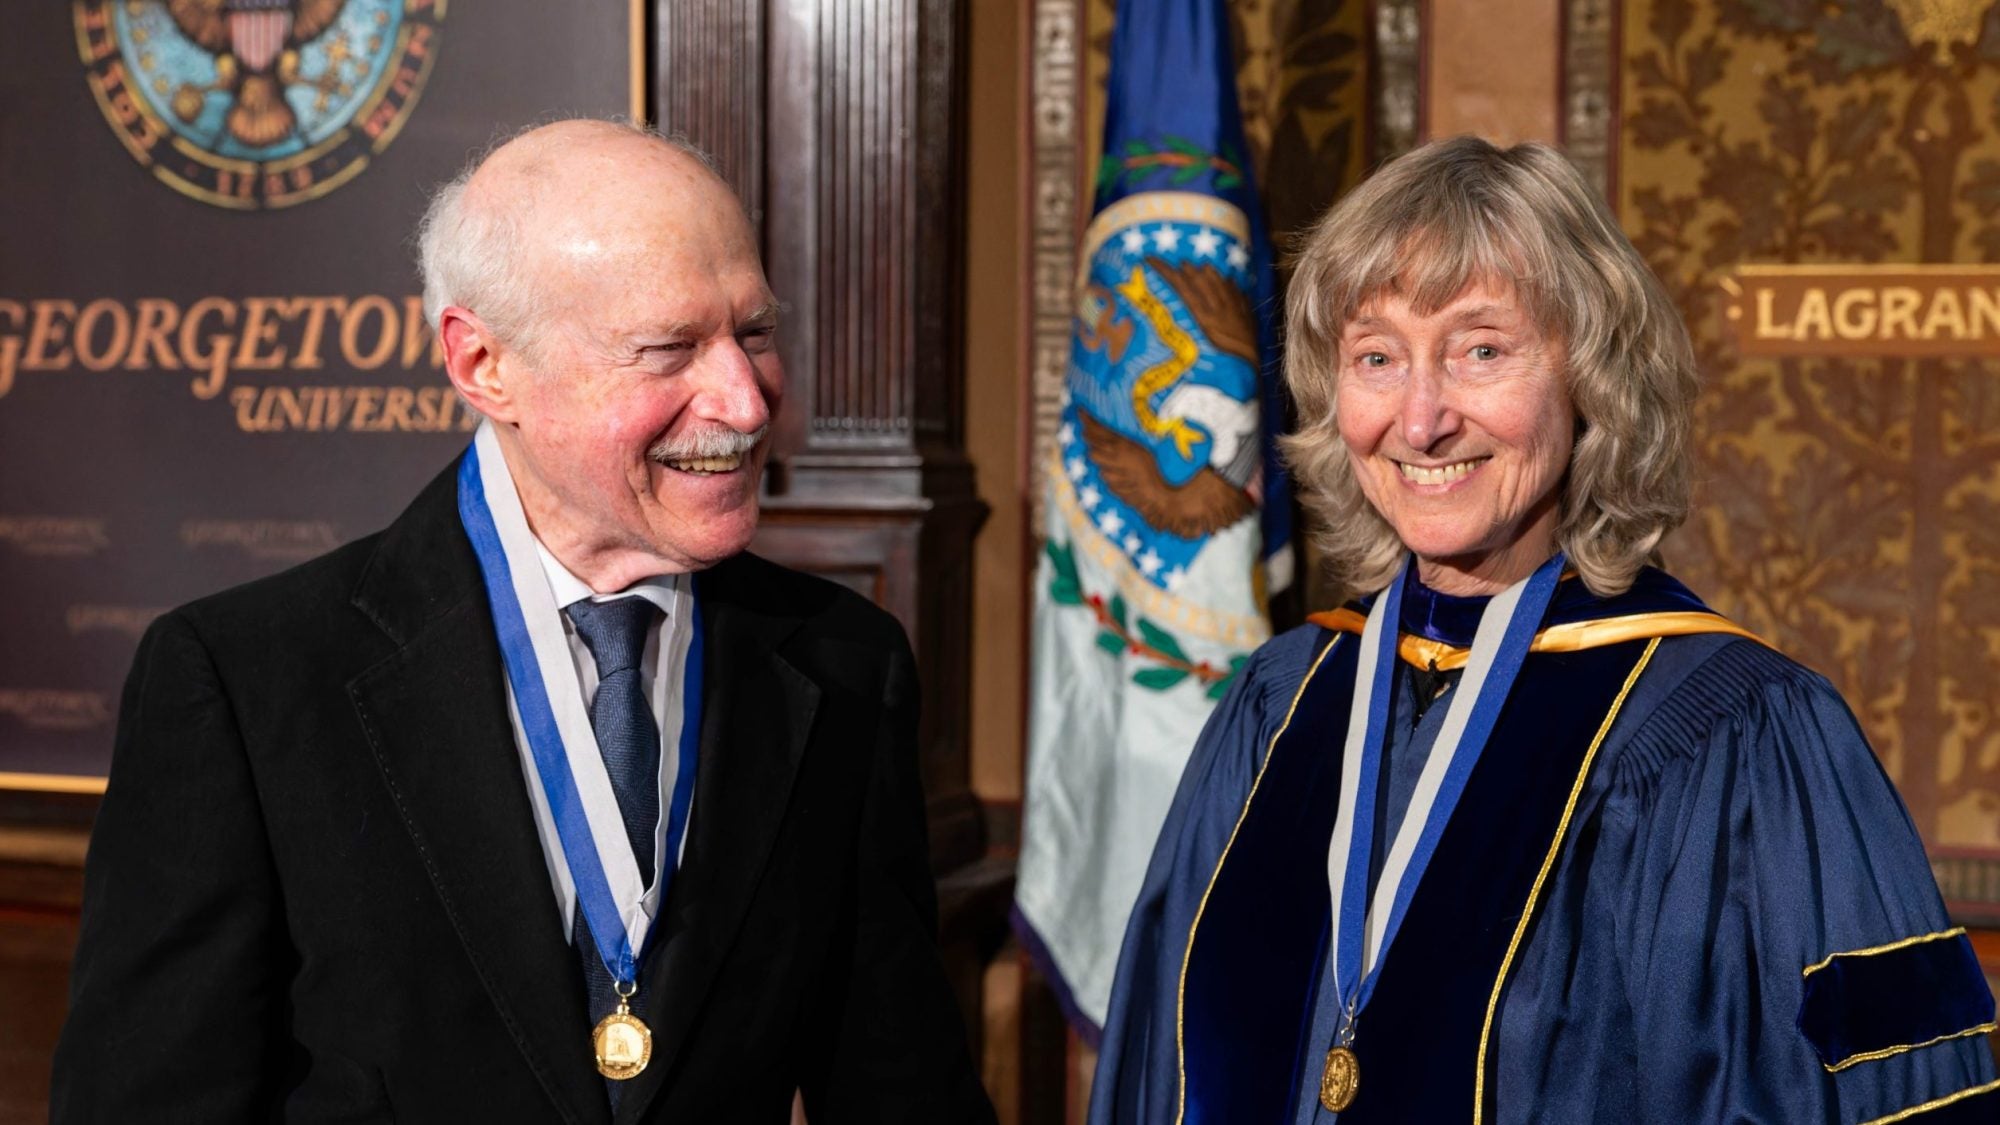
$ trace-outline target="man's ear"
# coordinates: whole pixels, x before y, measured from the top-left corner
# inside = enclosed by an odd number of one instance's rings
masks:
[[[458,306],[448,306],[439,313],[439,332],[446,374],[456,389],[474,409],[497,422],[513,422],[516,408],[509,383],[500,370],[501,347],[492,330],[472,311]]]

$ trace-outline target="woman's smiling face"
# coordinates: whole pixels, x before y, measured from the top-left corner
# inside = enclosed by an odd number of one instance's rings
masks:
[[[1419,560],[1420,578],[1434,589],[1453,594],[1495,593],[1530,573],[1554,552],[1562,485],[1574,443],[1574,412],[1563,379],[1563,348],[1536,324],[1511,285],[1474,283],[1432,313],[1420,314],[1396,293],[1385,293],[1363,306],[1342,332],[1336,393],[1338,426],[1362,492]]]

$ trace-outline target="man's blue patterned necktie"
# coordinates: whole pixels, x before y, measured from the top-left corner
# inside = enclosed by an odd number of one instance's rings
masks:
[[[644,884],[650,888],[654,875],[654,842],[659,812],[659,730],[651,707],[649,686],[642,681],[641,662],[647,638],[660,611],[650,600],[634,596],[607,602],[580,601],[565,610],[596,663],[599,684],[590,708],[591,722]]]
[[[565,611],[596,663],[599,685],[590,707],[591,723],[644,884],[650,888],[654,878],[654,843],[659,811],[659,771],[660,735],[640,668],[646,641],[660,610],[649,600],[636,596],[600,603],[580,600]],[[593,1023],[616,1008],[617,997],[580,905],[574,912],[573,941],[580,956],[589,998],[589,1016]]]

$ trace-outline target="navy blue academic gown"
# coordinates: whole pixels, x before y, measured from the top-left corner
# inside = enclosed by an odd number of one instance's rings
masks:
[[[1566,579],[1414,898],[1358,1026],[1359,1092],[1339,1122],[1868,1122],[1925,1106],[1918,1123],[2000,1120],[2000,1091],[1986,1039],[1995,1006],[1967,939],[1948,922],[1915,829],[1845,705],[1824,679],[1726,625],[1669,576],[1648,569],[1626,595],[1602,600]],[[1335,1030],[1319,1003],[1328,937],[1327,858],[1362,616],[1346,609],[1280,636],[1258,650],[1207,725],[1189,762],[1126,931],[1092,1097],[1091,1125],[1229,1125],[1334,1120],[1316,1101],[1319,1071]],[[1438,596],[1413,582],[1404,597],[1402,657],[1411,663],[1462,660],[1485,600]],[[1414,720],[1413,677],[1399,673],[1385,777],[1389,835],[1445,707]]]

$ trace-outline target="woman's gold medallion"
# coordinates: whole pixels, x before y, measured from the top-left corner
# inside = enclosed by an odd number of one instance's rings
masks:
[[[1358,1087],[1359,1070],[1357,1058],[1352,1050],[1344,1046],[1338,1046],[1330,1050],[1326,1058],[1320,1082],[1319,1099],[1326,1111],[1337,1113],[1345,1110],[1353,1103]]]

